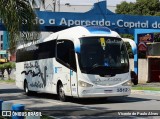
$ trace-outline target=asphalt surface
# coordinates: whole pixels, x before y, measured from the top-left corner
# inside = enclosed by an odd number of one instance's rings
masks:
[[[14,103],[23,104],[26,106],[26,109],[37,111],[42,111],[44,115],[45,114],[50,116],[51,117],[61,119],[102,119],[110,118],[113,119],[129,119],[127,118],[136,119],[160,119],[160,117],[158,116],[142,116],[138,115],[138,113],[145,114],[145,113],[149,114],[148,110],[156,114],[158,113],[160,116],[160,91],[155,92],[151,91],[149,92],[132,90],[132,92],[130,96],[126,97],[122,97],[103,99],[71,99],[67,102],[63,102],[59,101],[55,95],[40,93],[39,93],[29,96],[24,95],[23,90],[19,90],[15,85],[16,84],[9,84],[1,83],[0,86],[0,99],[4,100],[5,101],[10,101]],[[136,115],[132,114],[136,113]]]

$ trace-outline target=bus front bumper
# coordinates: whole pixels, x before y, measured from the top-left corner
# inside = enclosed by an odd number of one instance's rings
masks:
[[[124,87],[109,87],[105,88],[107,87],[101,88],[79,88],[79,98],[85,98],[96,97],[94,98],[101,97],[106,97],[121,96],[126,96],[130,95],[131,91],[131,87],[129,86],[124,86],[126,87],[122,86]]]

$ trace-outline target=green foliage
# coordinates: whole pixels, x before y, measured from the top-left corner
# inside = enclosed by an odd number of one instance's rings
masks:
[[[0,70],[2,74],[2,79],[4,76],[5,67],[4,64],[0,64]]]
[[[160,42],[160,33],[154,33],[154,42]]]
[[[123,38],[127,38],[134,39],[133,35],[129,34],[121,34],[119,35]]]
[[[124,43],[126,44],[126,47],[130,58],[133,58],[134,57],[131,46],[128,42]],[[129,38],[133,40],[133,38],[134,40],[133,35],[129,34],[121,34],[119,35],[123,38]]]
[[[0,64],[0,70],[5,70],[5,68],[4,64]]]
[[[160,1],[158,0],[137,0],[135,3],[131,2],[129,3],[125,2],[125,1],[118,5],[117,4],[116,13],[119,14],[123,14],[138,15],[156,16],[160,16]],[[128,52],[130,57],[133,57],[132,51],[130,45],[128,44],[126,44]],[[139,52],[138,55],[139,58],[146,58],[146,54],[143,52]],[[123,37],[134,39],[132,38],[134,37],[127,34],[120,35]],[[159,38],[157,34],[155,37],[156,38],[154,38],[156,42],[160,42],[160,36]]]
[[[15,63],[10,62],[6,62],[8,63],[0,64],[0,69],[15,68]]]
[[[13,62],[9,62],[2,64],[3,65],[5,69],[9,68],[13,69],[11,68],[15,68],[15,63]]]
[[[134,8],[134,4],[133,3],[129,3],[125,1],[123,2],[122,3],[117,5],[116,13],[121,14],[132,14],[132,9]]]
[[[26,35],[26,39],[24,38],[23,40],[30,40],[30,38],[27,38],[27,37],[29,33],[33,31],[37,31],[38,29],[38,25],[36,24],[35,23],[36,16],[29,2],[29,0],[0,0],[0,17],[2,20],[5,27],[8,32],[8,40],[9,44],[10,52],[13,53],[16,47],[17,41],[21,40],[20,39],[20,33],[28,34]],[[26,31],[28,32],[23,32],[22,29],[23,28]],[[33,40],[35,40],[34,38]]]
[[[0,64],[0,70],[2,73],[2,77],[4,77],[4,72],[6,69],[10,80],[10,74],[12,69],[15,68],[15,63],[13,62],[6,62],[8,63]]]
[[[131,46],[130,45],[127,41],[125,44],[126,46],[129,57],[129,58],[133,58],[134,57]]]
[[[8,78],[10,79],[4,80],[0,79],[0,84],[1,82],[6,83],[15,83],[15,79]],[[0,119],[1,119],[1,118],[0,117]]]
[[[118,5],[117,6],[116,13],[120,14],[124,14],[139,15],[159,16],[160,14],[160,1],[158,0],[138,0],[134,3],[130,2],[130,3],[125,2],[125,1]]]
[[[134,86],[133,85],[132,90],[145,90],[156,91],[160,91],[160,88],[156,87],[144,87],[138,86]]]

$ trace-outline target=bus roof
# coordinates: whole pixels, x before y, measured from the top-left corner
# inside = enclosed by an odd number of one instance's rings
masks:
[[[119,34],[113,31],[106,27],[94,26],[77,26],[75,27],[70,28],[57,32],[52,34],[47,38],[44,40],[47,41],[53,39],[61,39],[61,37],[71,36],[69,37],[73,38],[77,38],[91,36],[107,36],[120,37]]]
[[[44,39],[41,39],[39,40],[34,44],[48,41],[55,39],[62,39],[69,38],[73,40],[81,37],[97,36],[105,36],[116,37],[120,37],[120,36],[117,32],[113,31],[106,27],[96,26],[77,26],[73,27],[60,31],[53,33]],[[18,47],[18,49],[24,47],[24,44],[22,47],[22,45]],[[27,47],[28,46],[32,44],[33,43],[28,43]]]

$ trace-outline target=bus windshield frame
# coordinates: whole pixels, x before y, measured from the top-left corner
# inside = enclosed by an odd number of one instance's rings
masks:
[[[129,60],[128,55],[125,44],[121,38],[113,37],[105,37],[97,36],[95,37],[85,37],[79,38],[80,44],[80,51],[78,54],[78,60],[80,69],[82,73],[98,75],[104,76],[107,75],[112,75],[125,73],[129,72]]]

